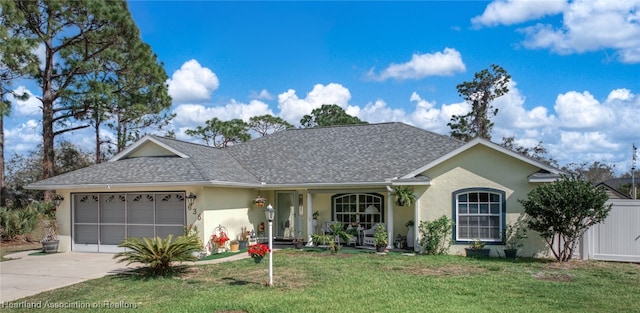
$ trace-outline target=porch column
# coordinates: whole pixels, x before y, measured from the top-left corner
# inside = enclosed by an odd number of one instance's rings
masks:
[[[313,228],[313,206],[312,195],[307,189],[307,215],[306,213],[307,220],[306,218],[307,224],[307,236],[308,234],[307,242],[307,246],[313,246],[312,240]]]
[[[387,198],[387,224],[388,240],[388,244],[387,248],[389,249],[393,249],[394,238],[393,217],[394,210],[393,207],[393,198],[390,193],[388,193]]]

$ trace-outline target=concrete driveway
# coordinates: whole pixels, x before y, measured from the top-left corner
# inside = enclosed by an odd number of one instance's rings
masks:
[[[5,257],[15,259],[10,261],[0,262],[0,303],[12,301],[46,291],[55,289],[117,273],[141,266],[135,263],[127,267],[124,263],[118,263],[113,258],[114,254],[106,253],[93,253],[71,252],[42,255],[28,255],[38,251],[32,250],[9,255]],[[199,265],[213,264],[249,258],[248,253],[240,253],[224,258],[195,262],[187,262],[183,264]]]
[[[118,263],[112,258],[114,254],[102,253],[88,253],[72,252],[41,255],[28,255],[38,251],[26,251],[6,256],[15,260],[0,262],[0,303],[12,301],[45,291],[62,287],[120,272],[127,269],[126,263]],[[133,263],[130,268],[136,267]]]

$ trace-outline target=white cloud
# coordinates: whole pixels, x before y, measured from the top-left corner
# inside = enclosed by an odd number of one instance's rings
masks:
[[[350,114],[356,116],[362,120],[366,121],[370,123],[393,122],[408,122],[404,110],[390,107],[387,105],[385,101],[381,99],[378,99],[374,101],[367,103],[363,108],[358,110],[357,114]]]
[[[467,113],[470,109],[470,107],[467,103],[463,102],[451,104],[443,104],[439,109],[435,101],[428,101],[422,98],[417,92],[413,92],[409,100],[416,103],[414,111],[410,113],[410,120],[412,125],[432,131],[444,134],[448,134],[450,130],[447,124],[453,115],[458,115]]]
[[[496,0],[488,5],[482,15],[475,17],[471,20],[474,26],[485,26],[510,25],[536,19],[548,15],[552,15],[560,13],[566,9],[567,5],[567,0],[548,0],[542,1],[520,0]]]
[[[176,107],[173,112],[176,116],[173,121],[176,128],[184,127],[193,128],[197,126],[204,126],[205,122],[215,117],[224,121],[237,118],[248,121],[250,117],[267,114],[273,114],[266,103],[258,100],[252,100],[248,103],[242,103],[232,99],[229,103],[223,106],[209,107],[198,104],[183,104]]]
[[[39,68],[44,71],[46,59],[46,47],[44,43],[41,43],[31,51],[38,59],[39,63]],[[57,57],[55,57],[54,62],[58,61],[57,60]]]
[[[580,53],[605,49],[613,49],[622,63],[640,63],[640,0],[624,1],[612,1],[600,0],[598,1],[572,1],[563,13],[563,24],[560,28],[547,24],[540,24],[520,29],[527,37],[523,44],[527,47],[532,49],[547,48],[559,54],[565,54]]]
[[[633,100],[634,96],[631,92],[631,91],[625,88],[621,88],[623,89],[618,89],[611,91],[607,98],[605,102],[611,102],[619,100],[622,101],[628,101]]]
[[[210,99],[211,93],[219,87],[219,81],[217,76],[209,69],[201,66],[197,61],[192,59],[184,63],[181,68],[173,73],[172,78],[167,80],[169,94],[172,98],[174,103],[182,103],[206,101]]]
[[[263,89],[259,92],[251,91],[250,98],[254,99],[265,100],[273,100],[275,97],[265,89]]]
[[[429,76],[449,76],[459,72],[467,71],[460,54],[457,50],[451,48],[445,48],[442,52],[438,52],[431,54],[414,54],[409,62],[398,64],[392,64],[377,75],[372,68],[367,74],[368,78],[375,80],[383,81],[391,78],[399,80],[414,79],[420,79]]]
[[[615,112],[612,108],[600,104],[590,93],[586,91],[582,93],[573,91],[558,95],[554,108],[558,115],[561,126],[565,128],[588,129],[611,126],[614,124],[616,119]]]
[[[605,101],[600,102],[589,92],[569,91],[558,95],[553,112],[549,112],[544,107],[524,108],[524,97],[518,101],[519,90],[511,85],[509,94],[513,99],[501,98],[497,99],[495,104],[500,110],[494,121],[493,140],[499,142],[504,136],[515,136],[517,144],[527,147],[534,147],[540,140],[550,153],[547,155],[557,160],[560,165],[585,162],[590,163],[597,161],[614,164],[619,171],[626,171],[629,166],[629,156],[631,144],[638,141],[638,134],[640,134],[640,123],[637,123],[637,116],[640,116],[640,98],[627,89],[616,89],[610,92]]]
[[[309,114],[313,109],[321,107],[324,104],[335,104],[346,109],[351,98],[350,91],[342,85],[335,83],[331,83],[327,85],[316,84],[310,92],[302,99],[298,97],[295,90],[291,89],[278,95],[278,107],[280,111],[279,115],[288,122],[294,125],[298,125],[300,120],[305,114]]]
[[[22,154],[35,148],[36,145],[42,142],[41,131],[41,124],[35,120],[31,119],[22,123],[11,129],[5,129],[4,136],[5,134],[5,145],[6,153],[5,157],[10,158],[15,153]]]
[[[24,86],[20,86],[13,91],[18,95],[26,94],[30,97],[26,100],[22,100],[16,99],[13,95],[9,95],[7,98],[12,104],[11,108],[12,115],[15,114],[22,117],[29,116],[40,116],[42,112],[41,106],[42,104],[40,100],[34,96],[34,94]]]
[[[517,82],[511,79],[508,85],[509,92],[501,97],[496,99],[492,105],[499,110],[498,115],[494,118],[495,122],[500,128],[511,129],[515,128],[522,129],[530,129],[550,126],[555,123],[556,118],[550,114],[545,107],[539,106],[529,110],[524,107],[526,99],[517,87]]]

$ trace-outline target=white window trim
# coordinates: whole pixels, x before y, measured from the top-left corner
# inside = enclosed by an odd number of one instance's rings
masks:
[[[490,188],[476,187],[478,188],[468,188],[455,191],[452,194],[453,217],[455,222],[453,239],[454,239],[456,243],[469,243],[476,239],[479,239],[484,242],[492,244],[498,244],[502,243],[503,232],[506,222],[505,220],[506,216],[506,193],[501,190]],[[467,214],[463,216],[499,216],[499,238],[494,239],[480,238],[461,238],[459,234],[459,222],[460,215],[458,211],[458,196],[462,194],[469,194],[472,193],[489,193],[489,200],[491,194],[495,194],[499,196],[500,213],[498,215],[489,213],[485,214],[477,213],[479,214]],[[491,204],[491,201],[487,202]]]

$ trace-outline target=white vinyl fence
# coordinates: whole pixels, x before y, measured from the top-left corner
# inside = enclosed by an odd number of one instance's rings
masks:
[[[628,262],[640,262],[640,200],[612,199],[607,202],[613,204],[612,209],[605,221],[590,228],[584,235],[582,245],[582,251],[583,259],[587,259]]]

